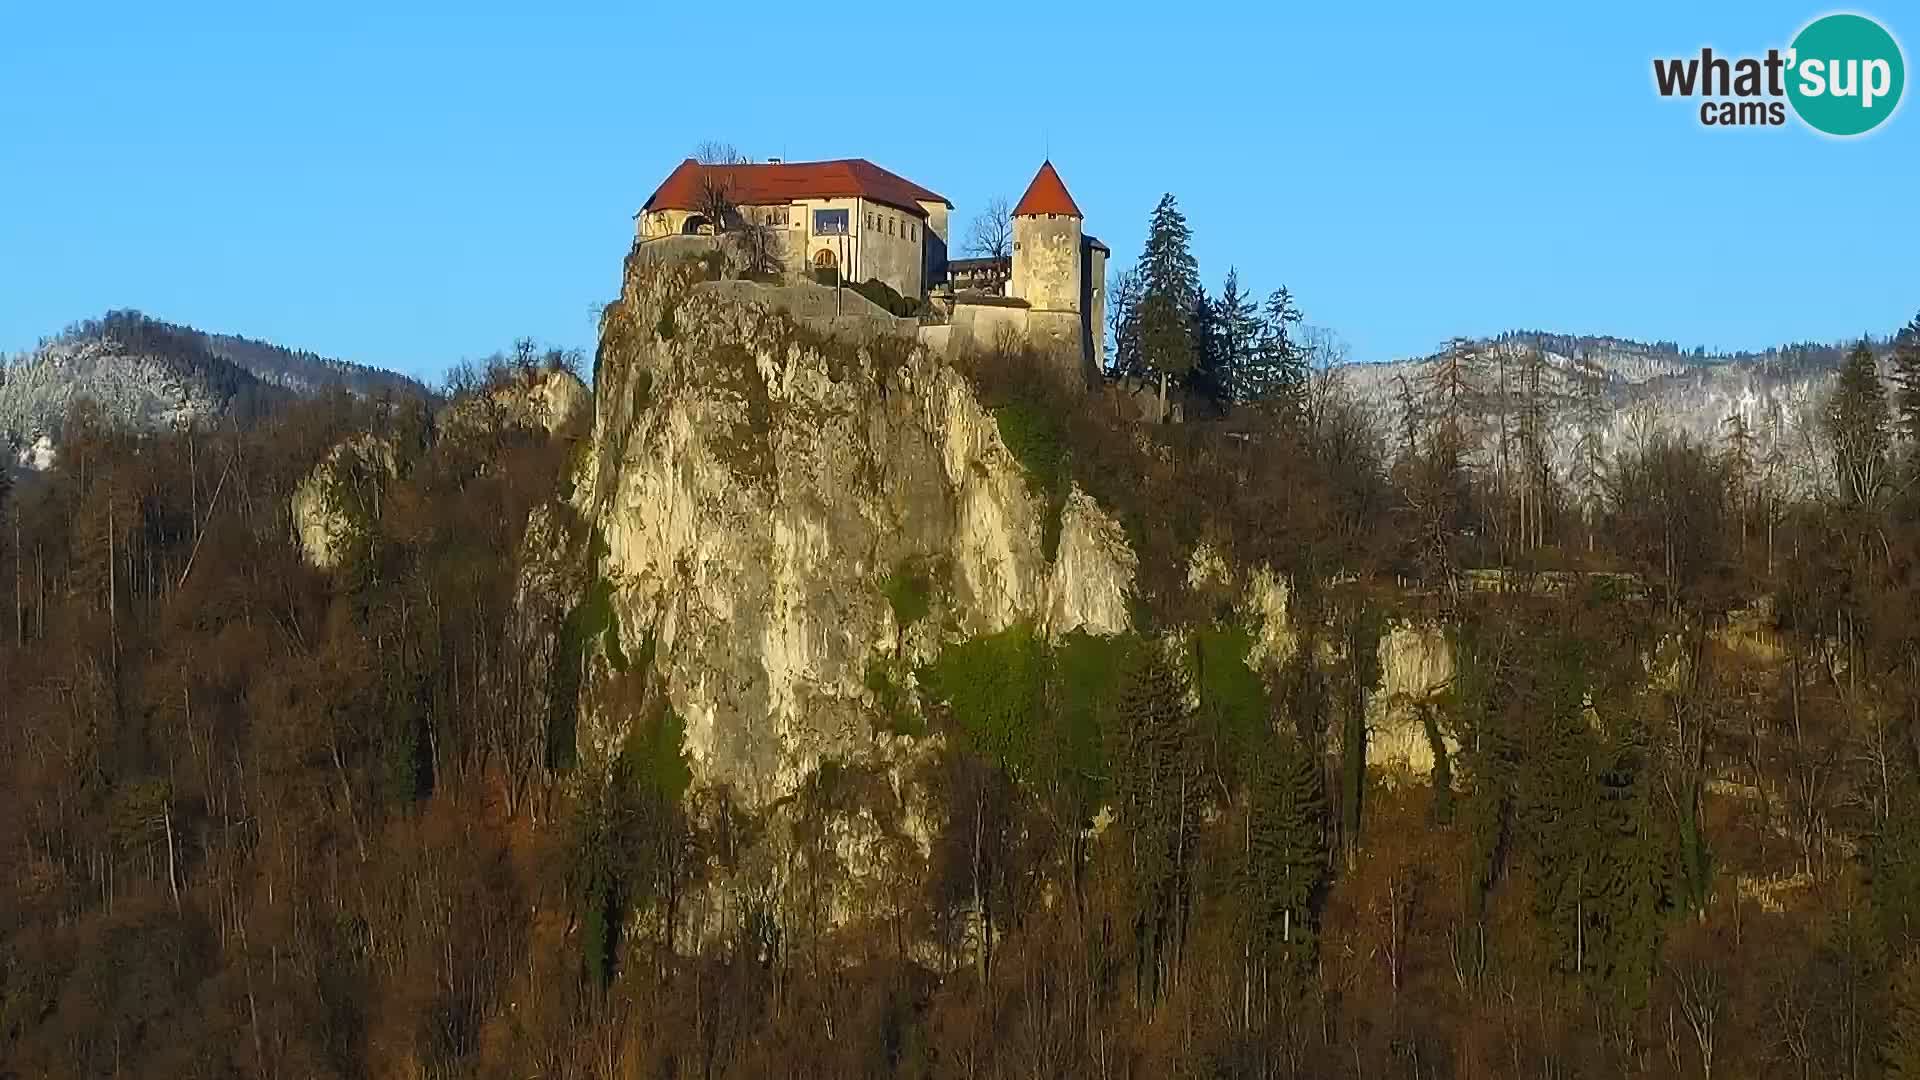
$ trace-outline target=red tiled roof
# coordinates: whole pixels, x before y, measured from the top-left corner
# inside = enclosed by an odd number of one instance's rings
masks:
[[[698,210],[703,177],[712,171],[725,179],[731,200],[738,205],[773,205],[804,199],[857,196],[895,207],[921,217],[928,216],[920,201],[952,205],[944,197],[863,159],[810,162],[719,165],[703,165],[689,157],[674,169],[643,206],[643,211]]]
[[[1013,211],[1013,216],[1062,215],[1077,217],[1083,216],[1049,159],[1041,167]]]

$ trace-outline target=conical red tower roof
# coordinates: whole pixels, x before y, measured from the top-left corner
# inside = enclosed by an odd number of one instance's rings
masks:
[[[1076,217],[1084,217],[1049,160],[1044,162],[1013,211],[1014,216],[1061,215]]]

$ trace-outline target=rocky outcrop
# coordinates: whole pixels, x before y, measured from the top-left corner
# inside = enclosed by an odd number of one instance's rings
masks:
[[[338,445],[321,460],[295,490],[290,505],[293,525],[303,553],[309,563],[324,570],[338,566],[356,520],[358,507],[377,496],[372,492],[377,477],[394,475],[396,464],[394,449],[388,441],[369,435],[361,435]]]
[[[697,783],[725,783],[748,806],[785,798],[822,761],[872,759],[892,737],[876,731],[866,673],[876,658],[930,659],[943,638],[996,631],[1023,619],[1053,635],[1076,629],[1109,634],[1127,628],[1135,564],[1118,523],[1078,490],[1064,500],[1055,557],[1043,551],[1047,508],[963,376],[903,335],[829,336],[777,309],[778,290],[740,282],[704,282],[698,267],[632,259],[621,296],[605,313],[596,370],[592,435],[575,491],[576,505],[605,543],[599,566],[625,634],[651,643],[648,652],[684,725]],[[925,576],[926,615],[901,628],[882,585],[908,567]],[[606,754],[624,734],[618,720],[588,715],[580,732],[583,752]]]
[[[1368,701],[1368,765],[1384,769],[1391,775],[1428,777],[1436,761],[1422,712],[1451,681],[1455,670],[1451,643],[1441,626],[1397,621],[1388,626],[1378,644],[1380,684]],[[1449,738],[1448,750],[1457,749]]]
[[[577,422],[584,423],[589,416],[592,404],[590,392],[580,378],[562,367],[515,374],[488,393],[461,398],[442,410],[438,422],[444,432],[455,435],[478,428],[523,426],[541,428],[551,436]]]
[[[1390,777],[1429,777],[1435,761],[1423,710],[1451,683],[1455,669],[1452,645],[1444,628],[1437,623],[1396,619],[1386,624],[1377,643],[1378,683],[1369,690],[1366,708],[1368,766],[1385,772]],[[1214,550],[1203,543],[1189,560],[1188,586],[1198,590],[1212,589],[1234,598],[1254,638],[1247,659],[1250,667],[1271,674],[1300,655],[1305,640],[1314,642],[1313,662],[1329,668],[1340,659],[1337,633],[1304,633],[1293,610],[1291,585],[1286,578],[1263,566],[1242,575]],[[1441,732],[1446,747],[1456,748],[1452,739]]]

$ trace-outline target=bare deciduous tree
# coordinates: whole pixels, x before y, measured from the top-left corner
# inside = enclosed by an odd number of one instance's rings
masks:
[[[989,258],[1010,258],[1012,250],[1012,216],[1010,204],[1004,196],[994,196],[970,222],[966,249],[975,256]]]
[[[749,274],[770,274],[780,272],[784,262],[783,238],[780,231],[765,222],[755,219],[750,215],[743,215],[730,235],[744,269]]]
[[[736,148],[733,143],[717,140],[704,140],[694,148],[693,158],[702,165],[729,165],[750,163],[751,159]]]
[[[1708,963],[1697,961],[1673,966],[1671,970],[1675,994],[1688,1027],[1695,1038],[1703,1079],[1711,1080],[1718,1025],[1727,1008],[1727,991],[1718,970]]]
[[[739,151],[733,143],[717,140],[705,140],[694,148],[693,157],[701,166],[696,211],[711,225],[717,249],[720,235],[738,222],[739,214],[734,198],[732,179],[724,166],[751,164],[751,158]]]
[[[701,170],[699,193],[697,199],[697,211],[712,227],[716,249],[720,242],[719,238],[739,216],[732,194],[732,186],[728,175],[718,168],[706,167]]]

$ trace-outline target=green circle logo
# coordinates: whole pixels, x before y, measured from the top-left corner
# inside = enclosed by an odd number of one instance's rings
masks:
[[[1831,14],[1809,23],[1793,40],[1789,57],[1788,97],[1796,113],[1812,128],[1835,137],[1865,134],[1885,121],[1897,108],[1904,86],[1904,59],[1899,44],[1887,30],[1871,18],[1855,14]]]

